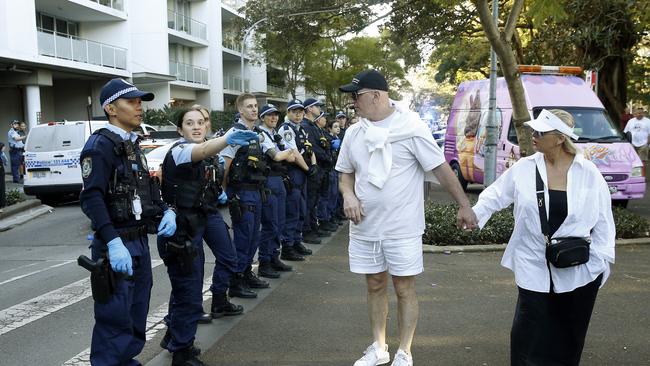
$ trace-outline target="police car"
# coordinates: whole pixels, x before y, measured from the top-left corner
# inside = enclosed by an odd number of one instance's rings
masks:
[[[82,180],[79,160],[80,154],[87,140],[94,131],[105,126],[108,121],[75,121],[73,122],[52,122],[35,126],[30,131],[26,141],[24,157],[26,174],[24,181],[24,192],[28,195],[33,195],[45,202],[54,203],[60,199],[63,195],[72,194],[78,195],[82,188]]]

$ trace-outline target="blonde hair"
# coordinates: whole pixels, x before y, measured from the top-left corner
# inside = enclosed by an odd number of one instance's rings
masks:
[[[549,112],[551,112],[568,126],[571,128],[575,128],[575,121],[572,115],[568,112],[564,110],[558,109],[550,109]],[[565,135],[564,134],[565,139],[562,145],[562,149],[567,153],[571,155],[577,155],[577,150],[570,137]]]

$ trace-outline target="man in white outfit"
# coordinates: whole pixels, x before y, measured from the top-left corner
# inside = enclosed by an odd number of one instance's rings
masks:
[[[388,97],[388,85],[382,74],[375,70],[367,70],[358,74],[351,83],[339,88],[342,92],[351,94],[356,114],[361,117],[359,123],[350,126],[340,150],[336,168],[340,174],[339,183],[344,202],[344,213],[351,220],[349,250],[350,268],[352,272],[366,275],[369,316],[374,340],[354,366],[372,366],[385,364],[390,361],[386,339],[386,326],[388,310],[388,274],[391,275],[397,297],[400,344],[393,361],[392,366],[412,366],[411,345],[418,317],[418,303],[415,290],[415,276],[423,271],[422,236],[424,229],[424,176],[435,177],[460,206],[457,218],[458,226],[468,230],[477,228],[477,219],[454,173],[445,161],[443,153],[418,115],[393,103]]]
[[[631,134],[631,142],[640,158],[644,163],[648,160],[648,146],[650,142],[650,120],[644,116],[643,108],[636,108],[635,110],[634,117],[627,122],[624,132]]]

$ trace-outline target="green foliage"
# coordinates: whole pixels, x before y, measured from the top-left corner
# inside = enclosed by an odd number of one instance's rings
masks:
[[[631,238],[646,237],[650,236],[650,225],[648,220],[621,207],[613,207],[613,213],[616,230],[617,238]]]
[[[143,122],[149,124],[157,126],[164,126],[174,122],[181,108],[173,108],[166,106],[162,109],[148,109],[144,111],[143,118]],[[226,130],[232,126],[236,112],[237,111],[211,111],[210,116],[212,132],[215,132],[222,128]]]
[[[16,189],[11,189],[7,191],[6,192],[6,205],[9,206],[25,200],[25,196],[24,195],[20,190]]]
[[[470,232],[463,231],[456,228],[456,218],[458,207],[452,204],[428,204],[425,208],[425,217],[426,225],[422,243],[430,245],[469,245],[492,244],[503,244],[509,241],[514,225],[514,220],[512,208],[505,209],[493,215],[483,229]],[[647,219],[620,207],[613,207],[613,213],[616,230],[617,238],[634,238],[650,236],[650,224]]]
[[[234,117],[236,113],[235,111],[212,111],[210,115],[212,131],[216,133],[219,129],[228,130],[233,125]]]

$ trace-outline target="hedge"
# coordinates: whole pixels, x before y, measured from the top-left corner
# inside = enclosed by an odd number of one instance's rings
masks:
[[[25,200],[25,196],[24,195],[20,190],[16,189],[11,189],[6,191],[6,205],[9,206]]]
[[[453,204],[428,204],[425,208],[425,217],[426,225],[422,243],[429,245],[463,245],[500,244],[507,243],[511,235],[514,225],[512,207],[503,210],[493,215],[483,229],[467,232],[456,228],[456,218],[458,207]],[[628,210],[618,207],[613,207],[613,212],[617,238],[634,238],[650,236],[650,225],[648,220]]]
[[[164,106],[162,109],[146,109],[143,114],[143,122],[155,126],[167,126],[175,120],[175,116],[181,108]],[[222,128],[225,130],[229,129],[232,125],[236,111],[212,111],[210,115],[212,131],[215,132]]]

